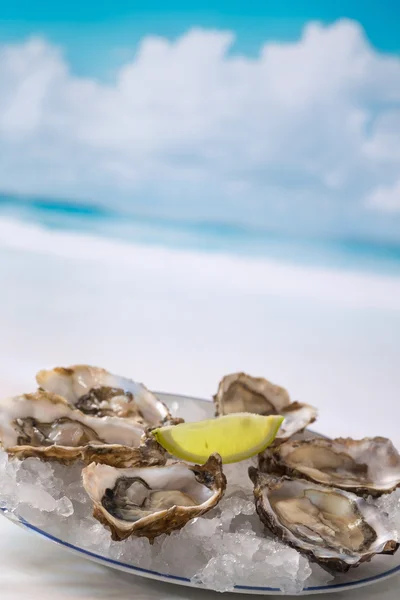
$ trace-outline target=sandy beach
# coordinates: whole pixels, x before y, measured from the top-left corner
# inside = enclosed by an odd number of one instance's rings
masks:
[[[288,388],[293,399],[315,404],[321,410],[317,429],[328,435],[385,435],[400,443],[400,435],[395,410],[400,382],[400,278],[285,265],[261,259],[249,260],[227,256],[178,251],[120,243],[82,235],[48,230],[2,217],[0,221],[0,279],[1,283],[0,340],[0,381],[3,395],[32,390],[34,374],[39,368],[83,362],[99,365],[144,382],[149,388],[210,398],[223,374],[239,370],[266,377]]]

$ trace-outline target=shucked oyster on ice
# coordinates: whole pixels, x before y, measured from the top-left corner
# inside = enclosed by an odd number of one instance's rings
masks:
[[[275,444],[281,442],[302,431],[317,418],[317,409],[307,404],[296,402],[291,402],[288,392],[283,388],[272,383],[265,379],[252,377],[244,373],[235,373],[226,376],[221,380],[217,393],[213,398],[217,416],[240,412],[246,412],[267,415],[278,414],[283,416],[284,420],[275,440]]]
[[[131,419],[145,426],[155,427],[163,422],[172,419],[167,406],[142,384],[126,378],[112,374],[102,368],[85,365],[77,365],[66,368],[60,366],[50,370],[42,370],[36,374],[37,383],[42,389],[62,396],[71,404],[86,414],[100,417],[107,416],[117,416]]]
[[[216,454],[211,456],[204,465],[188,465],[182,462],[176,462],[163,466],[141,467],[129,469],[117,469],[110,466],[92,464],[82,470],[83,485],[94,504],[94,517],[110,529],[113,540],[123,540],[130,536],[146,537],[152,542],[157,535],[168,534],[174,530],[182,528],[189,520],[202,515],[218,504],[224,493],[226,486],[226,479],[223,473],[221,458]]]
[[[165,453],[154,439],[145,439],[143,428],[128,420],[113,416],[93,417],[71,407],[64,398],[45,391],[39,391],[33,394],[27,394],[0,401],[0,443],[9,454],[21,458],[33,456],[46,460],[55,460],[65,463],[70,463],[76,460],[82,460],[86,462],[105,462],[119,466],[132,466],[146,461],[150,464],[165,463]]]
[[[390,440],[380,437],[357,440],[339,438],[332,440],[319,438],[297,441],[288,441],[281,445],[274,448],[269,448],[259,456],[259,466],[262,471],[283,475],[304,478],[312,481],[345,489],[359,494],[376,496],[391,492],[400,485],[400,456]]]
[[[363,562],[368,561],[376,554],[394,554],[400,545],[394,538],[384,513],[355,494],[342,490],[313,483],[303,479],[278,478],[262,472],[250,466],[249,475],[253,482],[256,508],[260,518],[267,528],[285,542],[319,563],[329,570],[345,572]]]

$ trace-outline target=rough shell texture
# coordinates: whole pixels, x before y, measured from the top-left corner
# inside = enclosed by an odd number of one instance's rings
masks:
[[[258,515],[267,528],[284,542],[296,549],[331,572],[346,572],[350,569],[370,560],[377,554],[395,554],[399,545],[392,532],[384,514],[375,507],[367,503],[361,498],[347,491],[312,483],[303,479],[294,480],[287,477],[278,478],[261,472],[250,466],[249,475],[254,485],[254,496]],[[277,511],[277,498],[291,502],[304,501],[306,491],[311,491],[311,497],[320,495],[330,499],[327,510],[311,503],[310,522],[302,519],[304,515],[304,505],[301,506],[302,513],[291,513],[301,515],[300,519],[291,523],[290,528]],[[343,532],[343,518],[347,516],[350,511],[353,520],[348,529],[349,538],[358,532],[361,539],[360,547],[354,548],[343,543],[341,536]],[[319,528],[313,529],[312,518],[320,521]],[[338,503],[337,515],[333,514],[336,500]],[[359,532],[354,531],[358,528]]]
[[[283,388],[272,383],[265,379],[252,377],[242,372],[228,375],[223,378],[220,383],[216,394],[214,397],[216,416],[239,412],[254,412],[265,415],[276,414],[280,414],[283,409],[290,404],[290,398],[288,392]]]
[[[127,378],[115,375],[101,368],[87,365],[75,365],[68,367],[59,367],[49,370],[43,370],[36,374],[36,378],[38,385],[45,390],[62,396],[71,404],[86,414],[90,414],[94,416],[117,416],[131,419],[146,426],[157,426],[172,418],[166,405],[143,385]]]
[[[144,463],[151,464],[165,464],[165,451],[151,438],[147,439],[142,427],[130,421],[116,417],[104,417],[100,418],[86,415],[71,407],[64,398],[48,392],[39,391],[33,394],[27,394],[0,401],[0,443],[8,454],[20,458],[37,457],[43,460],[54,460],[68,464],[80,459],[88,464],[92,461],[126,467]],[[32,431],[37,438],[29,437]],[[49,432],[47,438],[43,431]]]
[[[339,438],[332,440],[319,438],[297,441],[289,441],[275,448],[269,448],[259,455],[259,466],[262,471],[282,475],[303,478],[323,484],[333,486],[366,496],[371,495],[376,497],[391,492],[400,485],[400,456],[390,440],[380,437],[357,440]]]
[[[265,379],[252,377],[244,373],[235,373],[226,376],[221,380],[217,393],[214,397],[215,411],[217,416],[239,412],[247,412],[265,415],[278,414],[284,416],[284,421],[276,437],[274,445],[280,444],[295,434],[302,431],[317,419],[317,409],[307,404],[296,402],[291,403],[289,394],[285,389],[272,383]]]
[[[132,469],[117,469],[104,465],[90,465],[82,471],[83,484],[94,505],[93,516],[111,531],[112,539],[117,540],[123,540],[130,536],[147,537],[152,543],[154,538],[162,534],[169,534],[174,530],[180,529],[193,518],[201,516],[218,504],[224,493],[226,486],[226,479],[223,473],[221,458],[216,454],[211,456],[204,465],[190,465],[180,462],[174,462],[163,467],[147,467]],[[165,489],[178,489],[189,493],[199,501],[195,506],[180,506],[175,505],[167,509],[158,509],[134,521],[130,521],[117,518],[104,507],[104,499],[115,486],[119,478],[136,478],[148,483],[151,488],[159,491]]]
[[[164,465],[167,459],[167,455],[164,449],[158,443],[153,436],[142,438],[140,446],[133,448],[116,444],[98,445],[89,445],[82,450],[82,461],[88,465],[93,463],[110,465],[119,468],[131,468],[143,465],[151,466],[156,465]]]

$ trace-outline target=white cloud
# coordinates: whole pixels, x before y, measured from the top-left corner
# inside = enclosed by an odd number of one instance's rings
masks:
[[[367,198],[367,206],[373,209],[390,213],[400,212],[400,179],[391,186],[382,186],[373,191]]]
[[[138,210],[184,216],[239,219],[268,227],[292,230],[300,227],[318,232],[337,231],[347,234],[399,236],[399,222],[387,221],[376,225],[376,219],[365,207],[365,198],[380,187],[389,185],[400,170],[400,59],[378,53],[368,44],[358,24],[345,20],[328,27],[310,23],[297,43],[266,43],[256,59],[228,54],[234,38],[227,32],[194,30],[174,42],[150,37],[144,39],[135,58],[116,73],[113,85],[78,77],[71,73],[60,51],[43,40],[32,39],[21,44],[0,46],[0,190],[66,197],[82,197],[123,206],[127,210]]]

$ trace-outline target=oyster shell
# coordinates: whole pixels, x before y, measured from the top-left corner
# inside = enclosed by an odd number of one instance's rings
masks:
[[[315,561],[328,570],[344,572],[370,559],[377,554],[394,554],[400,545],[394,538],[384,514],[375,507],[356,495],[340,489],[315,484],[303,479],[278,478],[262,472],[250,466],[249,475],[254,485],[254,493],[257,511],[262,523],[283,541]]]
[[[235,373],[225,376],[220,382],[217,393],[213,396],[217,416],[240,412],[246,412],[264,415],[278,414],[283,416],[284,420],[274,442],[276,445],[289,438],[295,434],[302,431],[317,418],[317,409],[307,404],[296,402],[291,402],[288,392],[283,388],[274,384],[263,378],[256,378],[243,373]]]
[[[274,442],[274,446],[279,444],[290,438],[294,435],[303,431],[305,428],[316,420],[318,414],[317,409],[310,405],[297,402],[291,402],[280,414],[285,418],[279,430]]]
[[[226,486],[226,479],[223,473],[221,458],[216,454],[211,456],[204,465],[188,465],[182,462],[176,462],[163,466],[141,467],[130,469],[117,469],[110,466],[92,464],[82,470],[83,485],[94,504],[94,517],[110,530],[113,540],[123,540],[130,536],[146,537],[152,542],[158,535],[171,533],[171,531],[182,528],[189,520],[202,515],[218,504],[224,493]]]
[[[42,389],[62,396],[72,405],[86,414],[99,417],[110,416],[117,416],[131,419],[145,426],[155,427],[166,421],[172,419],[167,406],[142,384],[129,379],[112,374],[102,368],[85,365],[75,365],[67,368],[59,367],[49,370],[42,370],[37,373],[36,378],[38,384]]]
[[[216,416],[240,412],[251,412],[262,415],[281,414],[281,411],[290,404],[290,397],[286,389],[276,385],[263,378],[252,377],[242,372],[243,373],[235,373],[225,376],[219,384],[218,390],[214,397]]]
[[[165,453],[155,440],[145,438],[144,431],[139,425],[128,420],[117,417],[93,417],[71,407],[64,398],[45,391],[39,391],[32,394],[27,394],[0,401],[0,443],[9,454],[21,458],[33,456],[46,460],[56,460],[67,464],[77,460],[88,462],[105,462],[119,466],[131,466],[146,461],[150,464],[165,463]]]
[[[390,440],[382,437],[376,437],[357,440],[339,438],[332,440],[320,438],[297,441],[289,441],[275,448],[269,448],[259,456],[259,466],[261,470],[272,473],[303,478],[319,483],[330,485],[359,494],[376,496],[392,492],[395,488],[400,486],[400,456]]]

